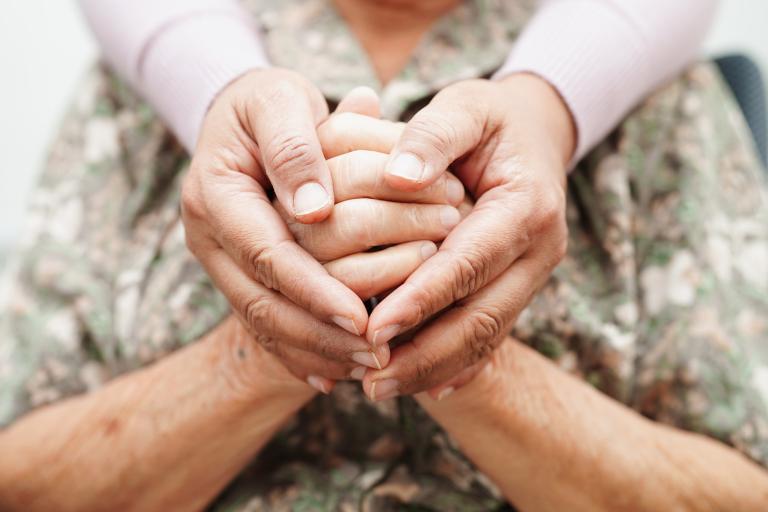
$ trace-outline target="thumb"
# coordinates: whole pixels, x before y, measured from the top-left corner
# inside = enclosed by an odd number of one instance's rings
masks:
[[[321,221],[329,215],[334,203],[332,180],[317,135],[316,126],[328,116],[327,106],[321,94],[310,84],[305,84],[289,74],[277,82],[269,95],[261,99],[260,110],[248,119],[258,146],[266,173],[273,187],[278,200],[290,215],[300,222],[309,223]]]
[[[386,170],[386,178],[390,185],[401,190],[420,190],[431,184],[456,160],[476,147],[483,137],[486,115],[476,98],[467,97],[462,87],[454,86],[445,89],[407,123],[399,140],[392,151]]]

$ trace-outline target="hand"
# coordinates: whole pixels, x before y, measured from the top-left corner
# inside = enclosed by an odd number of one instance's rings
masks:
[[[370,352],[370,344],[359,335],[365,330],[367,315],[363,302],[353,291],[330,275],[326,269],[295,242],[284,221],[273,207],[265,190],[270,182],[289,217],[303,222],[318,221],[327,216],[334,202],[331,177],[314,128],[328,116],[325,100],[312,85],[295,73],[275,69],[249,73],[228,86],[213,104],[204,121],[199,142],[182,191],[182,213],[188,245],[254,336],[267,346],[290,346],[323,359],[352,364],[354,353]],[[303,191],[308,182],[316,193]]]
[[[388,165],[388,183],[403,190],[419,190],[435,181],[450,166],[477,202],[473,210],[447,237],[440,250],[379,304],[370,317],[366,335],[375,346],[383,345],[394,337],[428,321],[410,340],[393,351],[390,363],[384,370],[368,372],[364,381],[365,392],[374,400],[426,390],[446,382],[486,356],[501,342],[520,313],[566,253],[567,235],[565,219],[565,169],[575,147],[574,127],[568,109],[554,90],[544,80],[520,73],[499,82],[469,80],[445,88],[407,124]]]
[[[308,225],[293,221],[288,213],[275,201],[275,205],[299,244],[325,265],[326,269],[363,299],[381,294],[399,285],[424,261],[437,251],[436,246],[459,221],[460,215],[454,206],[464,202],[464,190],[457,178],[447,173],[430,186],[416,192],[403,192],[389,186],[383,176],[388,154],[365,150],[343,153],[351,147],[381,148],[382,143],[390,140],[389,149],[401,130],[400,125],[368,117],[377,114],[378,101],[374,96],[360,97],[357,90],[348,95],[332,118],[318,128],[323,149],[329,155],[339,155],[328,159],[337,204],[330,217],[323,222]],[[349,377],[362,379],[367,367],[381,369],[389,360],[389,346],[383,345],[374,351],[352,354],[357,366],[353,367],[307,354],[301,354],[280,343],[273,343],[270,347],[301,379],[308,371],[311,384],[325,393],[331,390],[334,381]],[[379,251],[367,252],[371,247],[389,246]],[[364,116],[352,110],[369,114]],[[368,105],[357,100],[374,103]]]

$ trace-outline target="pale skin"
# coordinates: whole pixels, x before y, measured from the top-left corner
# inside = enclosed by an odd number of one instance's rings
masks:
[[[14,455],[0,459],[0,508],[4,510],[142,510],[201,510],[254,457],[281,425],[316,394],[305,374],[292,375],[262,344],[257,344],[233,316],[202,339],[151,366],[116,379],[100,391],[43,408],[24,417],[0,434],[0,453]],[[438,400],[424,393],[415,397],[428,413],[457,440],[462,449],[501,490],[506,498],[522,510],[692,510],[762,510],[768,496],[768,475],[733,449],[708,439],[652,423],[565,373],[525,345],[507,337],[489,358],[454,377],[455,392]],[[390,188],[382,178],[384,156],[356,150],[328,163],[337,184],[337,197],[352,201],[379,198],[419,203],[396,203],[403,213],[413,206],[446,206],[451,195],[447,183],[412,197]],[[381,262],[375,254],[355,253],[325,263],[339,280],[368,294],[405,279],[424,258],[423,248],[432,242],[416,240],[391,248],[389,269],[370,278]],[[334,256],[354,250],[360,239],[344,235],[343,207],[336,222],[307,226],[292,223],[295,235],[314,253]],[[331,155],[347,149],[350,142],[363,146],[372,132],[379,144],[402,127],[348,114],[320,130],[330,143],[338,138],[334,131],[339,125],[353,128],[354,137],[345,137],[346,147],[329,148]],[[267,344],[285,360],[295,357],[297,367],[327,364],[285,343]],[[328,369],[337,380],[351,375],[357,367],[337,361]],[[383,222],[372,236],[390,236]],[[333,382],[320,380],[316,387],[326,392]],[[356,218],[367,215],[363,207],[353,211]]]

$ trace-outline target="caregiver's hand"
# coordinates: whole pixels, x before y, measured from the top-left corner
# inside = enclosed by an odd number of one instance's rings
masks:
[[[269,344],[276,339],[323,358],[350,362],[353,353],[370,351],[370,345],[359,334],[365,331],[368,316],[362,301],[353,291],[330,275],[326,269],[295,242],[285,223],[274,209],[266,192],[269,182],[274,186],[277,196],[291,217],[304,222],[321,220],[329,215],[333,202],[333,190],[330,173],[317,138],[316,126],[328,116],[326,103],[319,91],[299,75],[289,71],[274,69],[248,73],[228,86],[215,101],[205,118],[190,170],[184,183],[181,204],[188,245],[253,334]]]
[[[567,239],[565,216],[565,170],[575,146],[575,132],[570,113],[560,97],[545,81],[531,75],[517,74],[502,81],[468,80],[445,88],[407,124],[388,165],[388,183],[403,190],[417,190],[430,184],[450,166],[476,200],[474,210],[447,236],[438,253],[416,270],[407,281],[381,302],[370,316],[366,337],[376,345],[384,344],[395,336],[421,324],[445,308],[453,306],[418,331],[411,341],[395,349],[387,369],[367,373],[363,388],[374,399],[422,391],[444,383],[491,352],[502,341],[518,315],[565,254]]]

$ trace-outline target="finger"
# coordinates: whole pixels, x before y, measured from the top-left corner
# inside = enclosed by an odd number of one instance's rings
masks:
[[[473,380],[478,373],[480,373],[488,363],[490,362],[486,359],[465,369],[456,376],[450,379],[446,382],[427,391],[429,395],[433,400],[441,401],[453,394],[457,390],[461,388]]]
[[[334,188],[334,195],[338,203],[351,199],[365,197],[390,201],[416,203],[443,203],[459,206],[464,200],[465,192],[463,184],[451,173],[446,173],[430,186],[418,191],[405,191],[392,187],[385,179],[385,167],[388,160],[388,155],[384,153],[364,150],[357,150],[334,157],[328,160]]]
[[[291,374],[322,392],[327,394],[336,382],[340,380],[362,380],[365,373],[369,368],[378,369],[384,368],[379,364],[372,366],[355,361],[345,363],[329,360],[311,352],[296,348],[286,343],[278,342],[274,343],[270,342],[266,349],[275,356]],[[381,350],[376,353],[370,353],[375,362],[381,354]],[[260,338],[255,336],[256,341],[260,343]]]
[[[266,173],[280,202],[293,218],[301,222],[312,223],[326,218],[330,212],[334,203],[331,177],[317,135],[317,125],[327,117],[327,104],[317,91],[310,91],[293,80],[287,79],[275,86],[273,94],[266,98],[258,98],[263,107],[258,112],[248,116],[248,120],[259,148]]]
[[[537,257],[520,258],[506,273],[474,295],[438,317],[416,334],[413,340],[400,346],[393,351],[388,365],[383,371],[370,371],[365,375],[364,388],[370,399],[381,400],[394,396],[418,393],[440,385],[469,367],[486,358],[504,339],[519,314],[533,295],[546,280],[549,273],[542,269]]]
[[[321,223],[310,226],[294,223],[288,225],[300,245],[319,261],[331,261],[341,257],[365,251],[376,246],[397,244],[417,240],[441,241],[460,220],[460,215],[457,209],[451,206],[442,205],[405,204],[371,199],[352,199],[336,205],[330,217]]]
[[[379,304],[369,318],[367,336],[373,345],[383,344],[396,335],[421,324],[434,314],[480,289],[504,271],[522,254],[527,251],[534,234],[531,230],[529,200],[525,195],[506,191],[499,187],[484,194],[470,213],[447,237],[436,254],[415,271],[406,281]]]
[[[327,159],[356,150],[365,150],[389,153],[394,146],[403,130],[404,124],[374,118],[356,113],[342,112],[331,117],[316,128],[320,144]]]
[[[399,285],[424,261],[436,253],[438,248],[432,241],[416,241],[393,246],[380,251],[355,254],[324,264],[330,274],[348,287],[364,300],[382,293]]]
[[[218,288],[222,290],[237,315],[249,329],[250,333],[268,350],[279,343],[319,355],[324,359],[345,363],[355,363],[373,368],[385,367],[389,360],[389,349],[375,351],[375,358],[371,351],[371,347],[364,338],[354,335],[334,325],[321,321],[283,296],[247,278],[223,250],[215,249],[206,255],[207,269]]]
[[[380,106],[380,101],[377,93],[369,87],[361,86],[351,90],[341,101],[334,112],[334,115],[344,113],[354,113],[378,119],[381,115]]]
[[[208,193],[205,202],[207,209],[202,214],[192,209],[184,209],[185,224],[190,226],[199,216],[211,221],[211,234],[246,274],[248,279],[257,281],[266,287],[280,293],[321,320],[335,323],[355,334],[364,332],[367,320],[367,313],[361,300],[349,289],[329,275],[322,265],[296,244],[290,232],[262,189],[254,181],[238,172],[232,172],[225,175],[205,178],[218,180],[216,185],[200,187]],[[207,269],[209,267],[203,254],[198,251],[196,255]],[[193,236],[196,230],[187,230],[187,236]]]
[[[357,367],[353,364],[344,364],[327,360],[309,352],[304,351],[282,344],[270,346],[269,350],[276,358],[293,376],[325,394],[329,394],[338,380],[351,380],[350,374]]]
[[[445,89],[435,96],[428,105],[417,113],[406,125],[401,136],[391,152],[391,158],[387,167],[387,179],[393,186],[407,190],[417,190],[432,183],[456,160],[479,145],[484,137],[487,124],[485,102],[476,92],[466,93],[464,87],[477,85],[475,81],[467,81]]]

